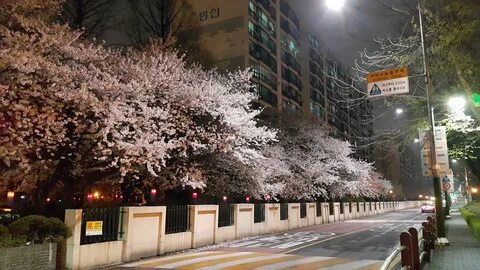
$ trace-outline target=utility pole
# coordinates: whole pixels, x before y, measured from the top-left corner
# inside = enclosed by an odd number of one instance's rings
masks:
[[[420,24],[421,40],[423,59],[427,97],[427,105],[430,124],[429,140],[430,142],[430,157],[434,191],[435,199],[435,209],[437,232],[438,239],[436,243],[443,245],[448,245],[449,243],[446,238],[445,227],[445,223],[442,202],[442,193],[440,179],[438,172],[438,165],[436,159],[435,130],[434,113],[432,105],[433,86],[427,63],[423,27],[423,21],[420,3],[418,1],[419,20]]]

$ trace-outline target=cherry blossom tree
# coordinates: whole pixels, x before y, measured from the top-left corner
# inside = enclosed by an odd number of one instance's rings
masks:
[[[256,96],[250,90],[250,74],[248,70],[222,75],[213,70],[204,70],[201,66],[187,67],[183,58],[155,43],[142,51],[116,51],[79,39],[81,32],[71,30],[66,26],[50,22],[58,10],[59,2],[53,0],[40,3],[36,1],[21,0],[2,6],[0,53],[2,59],[0,73],[1,97],[0,124],[1,136],[0,157],[2,161],[2,187],[26,189],[35,187],[40,177],[49,178],[60,175],[56,173],[65,160],[70,161],[63,169],[72,179],[93,168],[101,170],[116,169],[118,182],[127,179],[154,182],[162,187],[189,186],[200,189],[206,185],[205,178],[196,165],[196,160],[218,154],[229,154],[244,162],[255,157],[255,149],[275,139],[275,132],[257,125],[256,116],[261,112],[250,107]],[[30,174],[38,168],[37,179]]]
[[[279,131],[278,135],[279,141],[278,145],[281,149],[283,154],[277,155],[269,155],[270,163],[287,165],[288,171],[279,172],[276,178],[276,192],[282,198],[298,200],[312,200],[318,198],[340,198],[346,196],[361,196],[375,198],[385,193],[381,186],[374,184],[378,175],[374,170],[372,164],[352,158],[353,150],[349,142],[334,138],[329,136],[329,127],[314,119],[309,120],[297,115],[281,115],[274,121]]]

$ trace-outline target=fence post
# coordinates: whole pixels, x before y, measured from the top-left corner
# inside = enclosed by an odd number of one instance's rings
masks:
[[[429,262],[430,260],[430,253],[431,247],[433,244],[433,242],[431,233],[428,228],[428,223],[426,222],[422,222],[423,232],[423,237],[426,241],[423,246],[423,252],[424,250],[427,254],[426,261]]]
[[[409,234],[410,233],[412,241],[412,253],[414,268],[414,270],[420,270],[420,260],[419,256],[418,237],[418,231],[414,228],[412,227],[408,229]]]
[[[80,263],[80,241],[81,237],[82,215],[82,209],[66,209],[65,216],[65,224],[71,229],[72,235],[71,237],[67,238],[66,243],[66,265],[67,269],[79,269]]]
[[[402,232],[400,235],[400,245],[405,247],[401,252],[401,259],[402,267],[406,267],[406,269],[411,270],[415,269],[414,268],[412,249],[412,238],[409,232]]]
[[[62,240],[57,242],[56,253],[56,270],[61,270],[65,269],[66,265],[65,266],[66,248],[66,240],[64,239]]]

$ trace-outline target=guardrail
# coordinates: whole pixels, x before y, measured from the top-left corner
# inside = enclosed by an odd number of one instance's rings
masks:
[[[400,246],[395,249],[387,258],[382,265],[380,269],[385,270],[399,269],[406,270],[420,270],[425,263],[430,261],[430,256],[431,250],[435,248],[434,243],[436,238],[435,221],[432,217],[428,217],[426,222],[422,222],[422,227],[420,231],[413,227],[408,229],[408,232],[402,232],[400,235]]]

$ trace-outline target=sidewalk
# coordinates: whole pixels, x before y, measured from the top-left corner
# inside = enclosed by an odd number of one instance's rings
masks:
[[[446,220],[446,230],[447,238],[450,242],[450,246],[440,248],[436,248],[433,252],[431,262],[425,265],[424,269],[431,270],[438,270],[442,269],[449,270],[455,269],[468,270],[476,270],[480,269],[480,242],[474,237],[465,221],[457,208],[451,210],[451,219]]]

